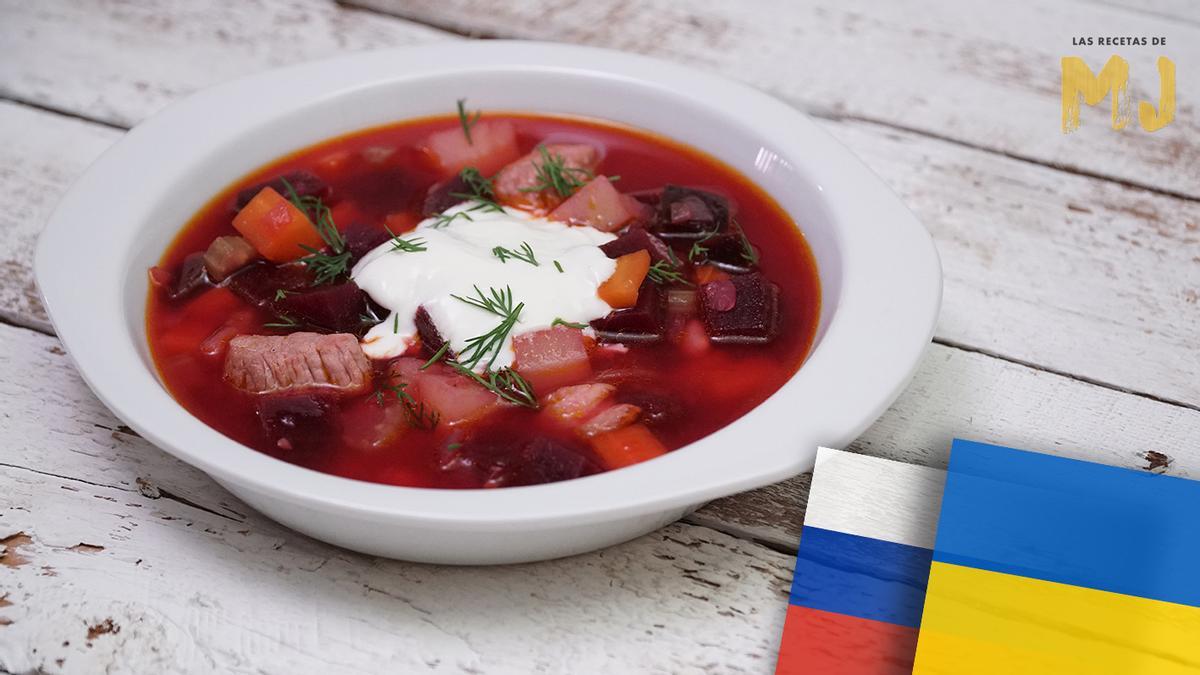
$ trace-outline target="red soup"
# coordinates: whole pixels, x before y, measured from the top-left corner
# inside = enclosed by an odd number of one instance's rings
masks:
[[[662,137],[597,120],[522,114],[483,114],[460,110],[460,115],[408,121],[347,135],[298,151],[244,177],[213,198],[183,229],[151,274],[146,320],[152,353],[167,388],[189,411],[230,438],[285,461],[332,474],[379,483],[440,488],[506,487],[565,480],[645,461],[684,446],[729,424],[765,400],[798,370],[813,342],[821,301],[815,262],[797,226],[760,188],[710,156]]]

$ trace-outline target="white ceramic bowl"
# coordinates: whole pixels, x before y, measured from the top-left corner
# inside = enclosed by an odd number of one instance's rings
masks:
[[[803,114],[754,89],[698,71],[648,58],[593,48],[522,42],[455,43],[357,54],[263,73],[196,93],[141,124],[95,162],[64,198],[40,237],[36,258],[37,279],[59,335],[92,389],[122,420],[158,446],[197,467],[264,514],[311,536],[363,552],[418,561],[469,564],[519,562],[563,556],[614,544],[666,525],[708,500],[785,479],[811,468],[817,445],[843,446],[883,412],[908,382],[930,338],[942,295],[940,263],[929,235],[879,179]],[[275,158],[336,135],[405,118],[446,113],[461,96],[482,109],[578,114],[614,120],[661,133],[719,157],[766,189],[801,226],[818,261],[824,300],[816,344],[806,363],[784,387],[747,415],[711,436],[655,460],[591,477],[541,486],[471,491],[404,488],[344,479],[282,462],[228,439],[190,415],[163,389],[149,355],[144,326],[147,272],[188,218],[230,182]]]

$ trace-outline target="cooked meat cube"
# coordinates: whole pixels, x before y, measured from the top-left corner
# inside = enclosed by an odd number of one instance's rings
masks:
[[[347,394],[362,393],[369,387],[372,373],[370,364],[363,353],[355,336],[343,333],[326,335],[302,332],[281,336],[243,335],[231,340],[224,368],[224,379],[237,388],[254,394],[313,391]]]
[[[616,239],[601,246],[601,250],[610,258],[618,258],[624,255],[641,250],[648,250],[653,262],[672,262],[672,253],[669,247],[659,238],[641,228],[631,227],[627,232]]]
[[[701,314],[711,341],[719,343],[765,343],[774,338],[777,331],[778,321],[778,288],[758,273],[731,276],[727,279],[709,282],[700,287]]]
[[[664,189],[658,201],[655,228],[656,234],[665,239],[698,239],[725,230],[729,224],[730,212],[730,205],[727,199],[717,194],[702,190],[674,185],[668,185]]]
[[[605,317],[592,321],[590,325],[595,329],[599,338],[607,342],[656,342],[662,339],[666,331],[665,312],[665,297],[658,285],[648,279],[639,287],[637,303],[632,307],[616,310]]]
[[[219,283],[236,271],[244,267],[259,257],[257,250],[243,237],[234,235],[218,237],[210,244],[203,257],[204,265],[210,278],[215,282]]]
[[[636,422],[641,414],[641,410],[638,406],[623,403],[611,407],[599,413],[580,428],[579,433],[586,437],[591,437],[603,433],[623,428]]]
[[[239,210],[246,206],[263,188],[270,187],[286,198],[290,197],[288,186],[300,197],[313,196],[327,200],[330,195],[330,188],[324,181],[314,174],[307,171],[294,171],[269,181],[263,182],[239,191],[236,201],[236,208]]]

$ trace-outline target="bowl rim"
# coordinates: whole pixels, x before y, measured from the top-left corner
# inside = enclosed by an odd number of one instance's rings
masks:
[[[156,446],[226,482],[294,504],[350,512],[367,519],[412,519],[452,528],[506,525],[521,527],[566,520],[593,522],[687,506],[790,477],[810,468],[818,445],[842,447],[873,423],[909,382],[933,333],[941,299],[941,265],[930,235],[892,192],[867,167],[804,114],[751,87],[687,67],[647,57],[592,47],[517,41],[443,43],[357,53],[263,72],[202,90],[172,104],[132,130],[92,164],[64,196],[39,237],[33,268],[56,332],[88,385],[117,416]],[[218,138],[233,138],[238,130],[207,122],[215,108],[233,99],[252,109],[282,114],[349,87],[499,69],[556,71],[582,77],[619,78],[671,91],[705,92],[707,107],[775,133],[785,157],[820,177],[817,184],[837,233],[842,276],[839,296],[822,298],[839,306],[801,369],[766,401],[721,430],[656,460],[571,481],[497,490],[454,490],[392,486],[338,477],[284,462],[237,443],[199,421],[170,396],[140,354],[125,319],[125,289],[133,271],[126,265],[136,241],[106,238],[100,228],[82,229],[74,224],[94,217],[95,203],[105,203],[112,221],[140,221],[156,196],[130,195],[121,185],[154,184],[158,152],[181,128]],[[813,420],[804,431],[788,427],[801,401]],[[744,457],[724,457],[718,449],[758,446]],[[778,439],[761,446],[755,428],[772,428]],[[306,84],[303,94],[278,95],[289,83]],[[396,63],[421,64],[396,73]],[[115,190],[127,199],[101,199]],[[77,284],[84,273],[96,283]]]

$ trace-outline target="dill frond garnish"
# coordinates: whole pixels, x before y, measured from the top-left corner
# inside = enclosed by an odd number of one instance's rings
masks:
[[[563,267],[559,261],[554,259],[553,263],[559,273],[565,273],[565,271]]]
[[[492,179],[484,176],[476,167],[466,167],[461,170],[459,175],[467,190],[466,192],[451,192],[451,196],[475,202],[476,203],[466,211],[491,211],[503,213],[503,207],[496,201]]]
[[[510,249],[502,246],[497,246],[492,249],[492,253],[504,264],[510,258],[522,261],[535,266],[540,266],[540,264],[536,259],[534,252],[528,243],[522,242],[521,247],[517,250]]]
[[[274,300],[279,301],[287,297],[291,293],[283,289],[277,289],[274,295]]]
[[[290,330],[301,326],[301,323],[297,320],[289,316],[284,315],[280,315],[278,321],[263,324],[263,328],[271,329]]]
[[[568,197],[594,177],[593,172],[584,168],[567,166],[564,158],[560,155],[551,153],[545,145],[539,144],[537,149],[541,157],[541,164],[535,163],[536,175],[538,181],[535,185],[519,189],[523,192],[540,192],[544,190],[552,190],[562,197]]]
[[[741,257],[752,266],[757,266],[759,263],[759,255],[752,245],[740,224],[734,220],[734,225],[737,229],[742,247]]]
[[[559,326],[559,325],[571,328],[582,329],[586,328],[588,324],[573,322],[569,322],[557,316],[551,323],[551,327]]]
[[[672,266],[665,261],[660,261],[650,266],[647,275],[653,282],[660,285],[668,283],[677,282],[689,285],[694,285],[682,275],[677,268]]]
[[[392,394],[401,404],[408,422],[411,427],[424,430],[434,430],[440,421],[440,413],[427,407],[424,403],[416,400],[406,389],[407,383],[392,384],[390,376],[384,383],[377,387],[373,395],[377,404],[383,406],[388,393]]]
[[[524,303],[514,304],[511,288],[507,286],[503,292],[493,288],[489,288],[490,296],[485,294],[475,285],[476,297],[466,297],[451,295],[455,299],[501,317],[501,321],[496,327],[485,333],[466,340],[466,346],[460,354],[461,364],[469,369],[473,369],[486,358],[485,370],[489,370],[502,350],[505,341],[519,319],[520,314],[524,308]]]
[[[310,195],[300,196],[286,178],[280,178],[289,201],[308,216],[320,236],[332,253],[328,253],[305,245],[299,245],[310,254],[301,258],[301,262],[314,272],[314,285],[322,285],[333,281],[349,272],[349,262],[351,255],[346,249],[345,241],[335,224],[329,207],[318,197]]]
[[[433,356],[420,367],[420,370],[426,370],[443,358],[448,351],[449,347],[449,342],[443,342],[442,346],[435,352]]]
[[[536,396],[531,385],[515,371],[506,367],[494,371],[487,368],[483,374],[477,373],[472,369],[454,360],[447,359],[446,363],[460,374],[473,380],[506,401],[521,406],[534,409],[539,408]]]
[[[385,229],[391,237],[389,242],[392,246],[392,251],[410,252],[409,253],[426,251],[425,242],[421,237],[414,237],[410,239],[405,239],[394,233],[390,229],[385,226]]]
[[[451,224],[458,218],[462,218],[470,222],[474,220],[467,211],[459,211],[452,214],[443,213],[436,215],[434,222],[429,226],[435,229],[440,229]]]
[[[473,145],[473,141],[471,137],[471,129],[481,118],[482,112],[477,110],[472,117],[465,108],[466,99],[457,99],[457,110],[459,121],[466,139],[469,145]]]

